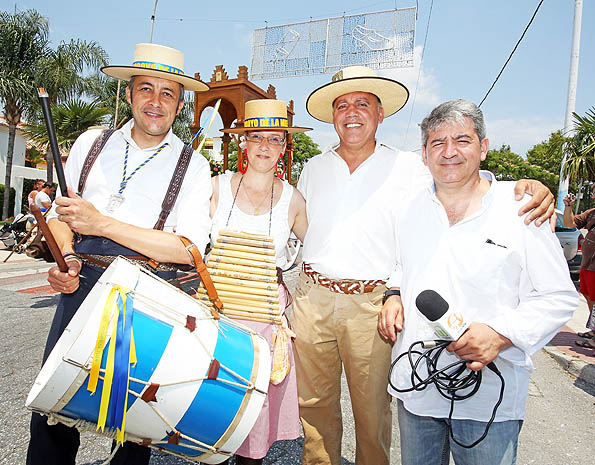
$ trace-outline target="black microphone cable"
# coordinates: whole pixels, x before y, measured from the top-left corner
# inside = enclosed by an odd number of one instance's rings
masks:
[[[482,371],[469,370],[466,366],[467,360],[459,360],[439,369],[437,363],[440,356],[445,349],[452,341],[444,340],[436,340],[434,341],[417,341],[410,345],[409,349],[394,360],[391,364],[389,372],[389,383],[392,389],[398,392],[422,391],[431,384],[435,386],[439,393],[450,402],[450,408],[447,425],[451,439],[460,446],[466,448],[472,448],[481,442],[487,435],[496,415],[497,410],[503,399],[505,384],[504,378],[494,363],[490,363],[486,366],[499,377],[501,383],[499,397],[493,408],[491,417],[487,424],[484,432],[480,438],[471,444],[464,444],[455,439],[451,424],[455,401],[464,400],[474,395],[480,388],[482,377]],[[398,389],[392,382],[392,372],[397,363],[407,355],[411,368],[411,388]],[[428,376],[424,379],[418,372],[418,368],[425,361]],[[463,394],[459,391],[471,389]]]

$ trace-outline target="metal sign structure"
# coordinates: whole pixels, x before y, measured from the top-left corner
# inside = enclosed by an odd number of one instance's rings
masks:
[[[354,65],[363,65],[374,69],[412,67],[413,61],[416,7],[407,8],[347,16],[262,28],[254,30],[250,79],[266,79],[317,74],[333,73],[344,67]]]

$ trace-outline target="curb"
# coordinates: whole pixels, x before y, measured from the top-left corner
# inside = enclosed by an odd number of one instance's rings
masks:
[[[579,357],[571,356],[554,346],[546,346],[543,350],[547,353],[562,366],[563,369],[576,378],[588,384],[595,385],[595,365],[587,363]]]

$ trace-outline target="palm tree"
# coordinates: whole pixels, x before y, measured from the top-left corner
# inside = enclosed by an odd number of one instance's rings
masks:
[[[103,48],[95,42],[88,42],[74,39],[69,42],[61,42],[55,50],[49,48],[46,53],[36,64],[36,76],[40,86],[45,88],[50,97],[50,102],[54,104],[59,101],[66,101],[80,95],[88,90],[87,80],[82,75],[86,68],[96,69],[107,64],[107,55]],[[50,151],[47,156],[47,182],[53,182],[53,158]]]
[[[52,105],[52,112],[55,129],[59,147],[66,150],[70,149],[75,140],[90,127],[101,125],[109,113],[109,109],[97,106],[96,104],[83,101],[79,99],[75,99],[62,103]],[[47,150],[49,145],[49,141],[44,121],[38,121],[27,126],[24,130],[25,134],[35,141],[37,147]]]
[[[193,135],[189,127],[193,124],[194,116],[194,102],[193,97],[189,98],[190,99],[185,99],[185,103],[182,109],[179,114],[175,118],[172,126],[172,130],[176,136],[186,143],[190,141]]]
[[[564,169],[565,175],[571,178],[569,179],[578,181],[595,180],[595,107],[593,107],[583,116],[573,113],[575,121],[571,134],[567,139],[565,145],[565,149],[568,155]]]
[[[34,72],[37,61],[46,54],[48,46],[48,39],[49,27],[46,19],[33,9],[18,13],[10,14],[6,12],[0,12],[0,101],[4,107],[4,115],[9,126],[9,135],[6,161],[5,186],[5,192],[10,192],[11,177],[16,129],[24,113],[28,113],[31,109],[31,98],[34,94],[35,88]],[[2,218],[8,218],[9,196],[3,197]]]
[[[16,127],[24,114],[31,116],[33,121],[41,119],[39,115],[34,115],[33,109],[37,108],[36,87],[44,87],[48,92],[52,103],[78,96],[85,90],[86,81],[81,75],[87,69],[95,69],[107,63],[107,54],[97,43],[73,40],[68,43],[62,42],[55,50],[49,47],[49,28],[47,20],[33,9],[12,14],[0,11],[0,103],[4,104],[4,114],[9,125],[9,138],[6,165],[5,189],[9,191]],[[48,156],[48,182],[53,182],[53,166]],[[2,213],[2,218],[8,217],[8,201],[5,197]]]
[[[126,86],[127,82],[123,81],[120,86],[118,102],[118,121],[114,122],[116,106],[116,96],[118,93],[118,81],[101,73],[96,73],[87,78],[87,88],[86,93],[92,98],[94,103],[109,109],[110,115],[108,119],[108,124],[112,127],[116,129],[120,127],[132,117],[131,107],[126,100]]]

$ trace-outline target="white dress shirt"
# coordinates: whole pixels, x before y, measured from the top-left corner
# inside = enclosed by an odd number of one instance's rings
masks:
[[[483,198],[480,210],[450,227],[445,209],[435,195],[433,186],[418,193],[399,214],[394,234],[398,245],[398,266],[386,286],[400,287],[404,309],[404,327],[393,348],[393,360],[415,341],[436,339],[422,314],[416,309],[415,298],[425,289],[435,290],[448,302],[451,308],[463,313],[465,320],[484,323],[512,341],[512,346],[500,352],[494,362],[504,377],[506,384],[503,402],[497,412],[496,421],[523,419],[530,373],[533,367],[530,357],[544,346],[571,317],[578,304],[578,295],[570,279],[567,266],[558,241],[547,222],[538,227],[533,223],[527,227],[517,212],[524,201],[514,200],[514,182],[497,182],[490,172],[481,173],[491,181],[490,189]],[[484,368],[481,388],[472,398],[455,403],[453,418],[488,421],[499,394],[500,382],[496,375]],[[450,402],[439,395],[434,385],[420,392],[398,393],[389,386],[389,392],[403,401],[406,409],[415,415],[448,418]],[[411,385],[409,363],[403,359],[393,370],[391,381],[401,389]],[[457,355],[444,353],[439,358],[446,364],[458,360]]]
[[[333,279],[386,280],[395,266],[395,241],[393,236],[395,213],[410,192],[430,184],[431,178],[419,155],[411,152],[403,152],[377,142],[375,152],[351,173],[346,162],[335,150],[339,145],[331,146],[321,154],[314,157],[307,162],[299,179],[298,188],[305,198],[309,225],[304,243],[303,261],[310,264],[314,270]]]
[[[82,196],[86,200],[90,201],[101,214],[112,217],[120,221],[143,228],[152,229],[160,215],[162,203],[183,146],[182,141],[170,130],[161,143],[152,148],[140,149],[132,138],[131,131],[135,120],[131,120],[111,136],[90,171]],[[209,203],[212,192],[209,164],[203,156],[194,152],[177,199],[163,229],[164,231],[186,236],[203,252],[208,242],[211,223],[209,212]],[[75,142],[70,152],[64,171],[67,185],[76,192],[82,167],[91,146],[102,130],[94,129],[85,132]],[[106,208],[111,195],[118,192],[122,180],[126,141],[130,144],[128,157],[127,176],[163,144],[167,143],[166,147],[131,178],[122,194],[126,200],[111,214]],[[54,206],[48,218],[57,217]]]

